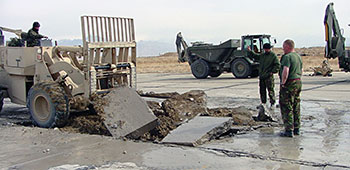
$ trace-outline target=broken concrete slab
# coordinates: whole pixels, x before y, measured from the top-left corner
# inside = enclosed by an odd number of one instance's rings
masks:
[[[154,129],[147,133],[140,138],[143,140],[160,141],[172,130],[176,128],[184,122],[189,120],[198,115],[204,114],[208,114],[207,103],[207,96],[204,91],[200,90],[193,90],[183,94],[174,96],[170,98],[163,101],[161,105],[157,102],[151,101],[147,103],[153,112],[158,118],[159,125]]]
[[[161,142],[167,144],[176,144],[190,146],[196,146],[204,143],[205,142],[218,137],[222,134],[228,131],[231,127],[233,123],[233,119],[228,117],[215,117],[197,116],[188,122],[181,125],[177,128],[169,133]]]
[[[260,105],[258,106],[257,107],[258,111],[259,109],[258,116],[256,118],[257,121],[274,122],[278,122],[278,119],[274,111],[274,109],[269,109],[265,106],[267,105]]]
[[[136,138],[154,128],[157,126],[157,118],[152,112],[149,108],[146,102],[139,96],[135,90],[128,87],[119,87],[114,90],[104,97],[109,103],[103,107],[104,111],[105,117],[104,123],[112,135],[114,137],[118,138],[126,136],[132,138]]]

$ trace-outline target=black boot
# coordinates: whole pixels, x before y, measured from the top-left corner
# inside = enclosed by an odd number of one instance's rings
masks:
[[[281,133],[280,136],[283,137],[293,137],[293,135],[292,131],[285,131]]]
[[[295,128],[293,131],[293,134],[296,135],[300,135],[300,131],[299,128]]]

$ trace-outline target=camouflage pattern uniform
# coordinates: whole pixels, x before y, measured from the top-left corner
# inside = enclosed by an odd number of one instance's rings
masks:
[[[40,45],[40,39],[43,38],[44,38],[44,36],[39,34],[38,31],[34,30],[34,28],[33,28],[29,30],[26,38],[27,43],[27,47],[41,46]]]
[[[275,104],[276,101],[274,87],[274,78],[273,74],[278,72],[279,71],[280,63],[275,53],[271,51],[267,53],[257,54],[251,51],[249,51],[249,55],[258,60],[259,60],[259,83],[260,99],[262,103],[266,103],[267,102],[266,89],[267,89],[270,100],[271,105]]]
[[[275,104],[276,101],[274,87],[274,76],[272,75],[264,79],[259,79],[259,83],[260,99],[262,103],[266,103],[267,102],[266,89],[267,89],[271,105]]]
[[[284,85],[285,86],[280,88],[280,98],[279,100],[282,117],[286,131],[291,131],[294,129],[299,129],[300,127],[300,96],[302,85],[301,80],[294,80],[292,81],[286,81],[288,82]]]
[[[288,78],[285,84],[280,87],[279,101],[282,117],[286,131],[298,130],[300,127],[300,96],[302,85],[301,79],[302,67],[302,63],[300,55],[294,52],[292,52],[282,56],[281,61],[280,78],[282,77],[283,67],[286,66],[289,68],[289,73]]]

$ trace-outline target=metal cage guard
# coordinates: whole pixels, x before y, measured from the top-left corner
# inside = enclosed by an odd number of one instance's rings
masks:
[[[98,69],[96,73],[96,91],[112,87],[116,84],[121,85],[127,84],[136,89],[136,47],[134,24],[133,19],[129,18],[94,16],[82,16],[81,21],[84,55],[84,59],[83,63],[87,66],[89,76],[91,76],[91,70],[95,71],[94,67],[102,68],[101,65],[111,65],[114,70],[106,69],[107,70]],[[108,87],[104,86],[106,80],[108,80]],[[90,88],[90,95],[94,90],[94,88]],[[94,87],[94,85],[92,84],[88,87]],[[111,68],[110,66],[105,68]],[[86,83],[91,83],[87,81]]]

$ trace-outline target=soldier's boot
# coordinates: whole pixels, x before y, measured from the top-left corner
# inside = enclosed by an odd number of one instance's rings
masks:
[[[283,137],[293,137],[293,135],[292,131],[285,131],[281,133],[280,136]]]
[[[299,128],[295,128],[293,131],[293,134],[296,135],[300,135],[300,131]]]

